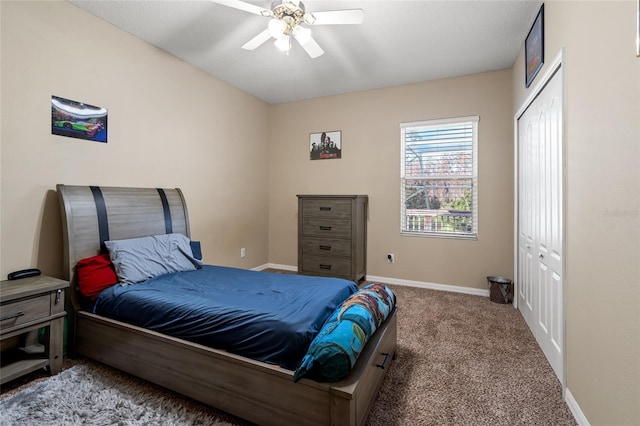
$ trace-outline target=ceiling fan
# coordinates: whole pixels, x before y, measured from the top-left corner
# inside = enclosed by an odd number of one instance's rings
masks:
[[[357,9],[311,12],[307,12],[303,3],[299,0],[276,0],[272,2],[270,10],[253,4],[238,0],[211,0],[212,2],[241,10],[265,17],[271,18],[266,29],[243,45],[242,48],[248,50],[254,50],[271,38],[275,38],[275,44],[280,50],[288,52],[292,46],[292,37],[299,43],[311,58],[316,58],[324,54],[323,50],[311,36],[311,30],[301,25],[315,25],[362,24],[364,17],[363,9]]]

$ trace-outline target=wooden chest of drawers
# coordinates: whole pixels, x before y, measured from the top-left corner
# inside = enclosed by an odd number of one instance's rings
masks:
[[[331,276],[349,279],[357,282],[366,276],[366,245],[368,195],[298,195],[298,272],[302,274]]]

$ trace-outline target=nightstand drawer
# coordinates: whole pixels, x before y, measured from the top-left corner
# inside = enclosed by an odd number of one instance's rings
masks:
[[[352,225],[350,220],[341,220],[335,219],[335,220],[308,218],[304,218],[302,226],[303,234],[305,236],[337,237],[351,238],[351,229]]]
[[[16,327],[39,319],[46,318],[50,315],[50,296],[47,292],[47,294],[31,298],[27,298],[4,304],[0,308],[0,330]]]
[[[302,203],[302,212],[303,216],[328,217],[350,219],[351,217],[351,200],[347,199],[343,200],[337,199],[304,199]]]
[[[302,271],[306,271],[323,275],[334,276],[334,275],[341,276],[349,276],[351,272],[351,260],[347,258],[336,258],[328,256],[308,255],[303,255],[303,260]]]
[[[348,239],[336,239],[314,238],[304,237],[302,240],[302,251],[306,254],[312,254],[327,255],[349,257],[351,256],[351,248],[352,242]]]

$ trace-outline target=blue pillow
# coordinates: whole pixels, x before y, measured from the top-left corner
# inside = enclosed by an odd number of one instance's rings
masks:
[[[165,234],[161,235],[122,240],[105,241],[111,261],[121,284],[132,284],[144,281],[163,274],[176,272],[196,270],[202,266],[202,262],[194,257],[189,239],[181,234]]]
[[[370,338],[377,329],[386,319],[395,306],[396,298],[392,291],[382,284],[369,284],[345,300],[332,314],[312,342],[306,354],[294,374],[294,383],[304,377],[318,381],[335,382],[346,377],[355,364],[362,350]]]

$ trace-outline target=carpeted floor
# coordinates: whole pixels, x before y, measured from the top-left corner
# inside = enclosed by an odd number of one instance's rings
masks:
[[[563,400],[561,386],[520,314],[510,305],[491,303],[490,298],[401,286],[390,286],[397,295],[399,309],[398,356],[383,383],[367,424],[371,426],[400,425],[576,425],[575,421]],[[236,425],[245,425],[245,422],[189,399],[88,360],[79,359],[65,361],[65,369],[78,365],[88,365],[105,375],[114,378],[115,386],[134,389],[138,393],[165,395],[195,417],[206,415]],[[5,385],[1,389],[0,401],[47,378],[39,372]],[[115,419],[114,424],[141,424],[129,419]]]
[[[399,308],[398,357],[383,384],[369,419],[369,425],[576,425],[573,417],[563,400],[561,386],[519,312],[510,305],[492,303],[490,298],[408,287],[391,286],[397,296]]]

